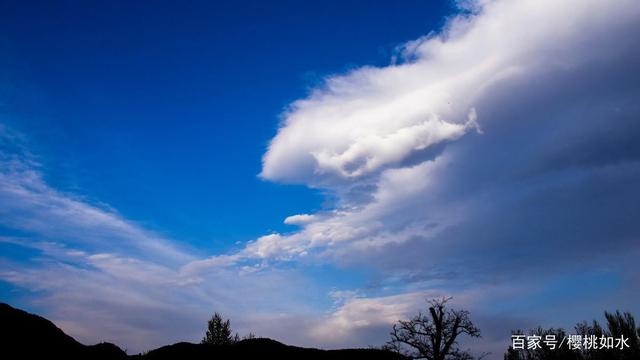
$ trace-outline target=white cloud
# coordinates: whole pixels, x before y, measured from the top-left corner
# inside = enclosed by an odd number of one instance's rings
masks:
[[[298,215],[293,215],[286,218],[285,218],[284,222],[285,224],[294,225],[303,225],[307,223],[309,223],[316,219],[317,217],[316,215],[302,214],[296,214]]]
[[[37,163],[21,149],[14,149],[18,151],[4,151],[0,160],[0,198],[4,202],[0,209],[0,225],[51,239],[62,239],[66,242],[82,246],[93,243],[98,243],[108,249],[125,249],[150,256],[162,257],[166,261],[175,262],[193,260],[192,256],[168,240],[125,219],[112,209],[89,202],[71,194],[65,194],[50,187],[43,179]]]
[[[480,98],[496,83],[522,76],[533,76],[540,66],[564,70],[588,61],[609,56],[606,51],[613,47],[601,43],[602,33],[611,34],[637,20],[638,8],[632,1],[618,1],[615,6],[603,1],[518,1],[489,1],[480,3],[477,16],[458,16],[451,21],[443,33],[410,42],[404,47],[404,56],[412,61],[380,68],[364,67],[347,74],[328,78],[324,87],[314,91],[308,98],[294,102],[285,114],[283,123],[264,156],[262,176],[271,180],[306,183],[317,186],[329,186],[397,166],[411,156],[437,144],[457,139],[473,127],[474,120],[466,118]]]
[[[478,298],[492,296],[493,284],[525,284],[547,297],[528,300],[542,304],[560,293],[547,288],[560,273],[577,274],[585,268],[621,277],[637,271],[627,265],[639,251],[640,226],[632,215],[639,213],[640,147],[636,139],[640,134],[640,80],[636,70],[640,64],[640,52],[634,42],[640,34],[640,5],[624,0],[612,3],[603,1],[473,1],[473,14],[454,17],[442,33],[420,38],[401,47],[406,61],[379,68],[367,67],[329,78],[324,86],[292,104],[263,158],[263,179],[301,183],[326,190],[337,198],[336,207],[296,222],[301,228],[295,232],[263,236],[233,255],[236,262],[269,261],[329,262],[342,267],[368,268],[373,274],[370,286],[394,289],[399,292],[433,288],[433,281],[447,281],[442,291],[454,292],[456,287],[469,286]],[[381,325],[368,315],[378,312],[394,317],[401,312],[396,306],[353,297],[327,319],[313,327],[315,336],[331,343],[333,335],[352,339]],[[599,299],[582,302],[580,321],[618,304]],[[478,308],[480,318],[490,309],[510,308],[508,295]],[[537,319],[563,319],[566,313],[554,306],[539,311]],[[509,332],[501,327],[492,340],[497,348],[504,347],[501,337]]]
[[[379,68],[366,67],[328,78],[324,87],[317,89],[307,98],[294,102],[285,114],[282,124],[264,156],[262,176],[271,180],[302,183],[327,189],[338,197],[338,207],[332,211],[286,218],[284,222],[299,224],[302,230],[289,234],[271,234],[257,239],[237,254],[238,259],[257,258],[287,259],[312,252],[349,254],[406,242],[417,237],[434,238],[439,232],[465,222],[480,193],[471,189],[483,186],[520,186],[514,182],[503,184],[507,177],[525,176],[518,174],[539,161],[564,140],[557,138],[560,131],[567,132],[579,123],[578,131],[591,134],[604,126],[628,126],[613,119],[606,125],[595,111],[607,111],[611,89],[605,91],[596,87],[607,85],[605,78],[594,76],[593,71],[617,73],[618,64],[632,64],[638,56],[629,50],[638,31],[640,8],[635,2],[620,0],[615,5],[601,1],[484,1],[466,4],[474,13],[452,18],[442,33],[421,38],[403,45],[402,52],[407,61]],[[624,84],[607,84],[626,92],[618,99],[622,104],[634,93]],[[502,156],[522,153],[522,161],[498,163]],[[587,111],[579,101],[590,101],[601,106]],[[532,103],[545,107],[542,113],[526,110]],[[576,83],[583,81],[584,85],[561,83],[563,77]],[[556,155],[573,149],[557,147]],[[461,185],[470,189],[463,197]],[[632,108],[623,108],[622,113],[634,112]]]
[[[424,304],[425,300],[434,294],[424,292],[417,292],[398,295],[374,298],[352,298],[347,301],[327,317],[317,322],[315,326],[310,329],[310,335],[322,343],[344,345],[345,339],[352,339],[360,330],[378,327],[388,329],[399,320],[412,316]]]

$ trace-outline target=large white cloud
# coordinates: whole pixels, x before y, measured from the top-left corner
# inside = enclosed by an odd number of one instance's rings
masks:
[[[464,3],[470,11],[451,19],[442,32],[412,41],[401,47],[405,62],[380,68],[366,67],[328,78],[325,85],[290,106],[263,159],[262,177],[274,181],[299,182],[331,191],[338,199],[335,209],[316,214],[290,217],[285,222],[300,225],[301,230],[290,234],[272,234],[260,237],[232,258],[285,259],[314,252],[345,254],[352,260],[355,252],[406,242],[419,237],[438,247],[437,235],[446,229],[471,223],[485,214],[481,201],[505,202],[507,198],[539,192],[533,179],[571,188],[573,176],[595,176],[604,169],[588,169],[591,160],[629,167],[619,171],[634,177],[635,162],[620,164],[620,155],[627,148],[626,160],[637,160],[637,147],[627,147],[628,135],[637,130],[637,85],[629,78],[639,59],[633,42],[638,33],[640,7],[634,1],[488,1]]]
[[[577,279],[588,269],[590,277],[608,273],[637,295],[637,269],[631,265],[640,252],[640,226],[634,218],[640,208],[640,146],[636,140],[640,135],[640,51],[634,42],[640,34],[640,6],[633,1],[485,1],[465,3],[471,10],[451,19],[442,32],[412,41],[401,47],[404,61],[379,68],[367,67],[329,78],[325,85],[290,106],[263,159],[262,178],[275,181],[296,182],[323,189],[337,198],[335,208],[314,214],[290,217],[286,222],[300,226],[291,233],[269,234],[249,243],[243,250],[224,257],[224,265],[252,261],[264,264],[274,261],[328,262],[372,270],[374,287],[402,290],[431,288],[433,281],[446,281],[446,288],[472,287],[480,294],[491,294],[490,284],[530,284],[532,301],[542,306],[562,297],[561,291],[544,290],[563,275]],[[608,309],[638,305],[599,293],[579,304],[582,312],[561,327]],[[358,309],[348,305],[336,313],[317,334],[331,333],[323,330],[354,320],[345,311]],[[537,313],[538,319],[560,319],[576,313],[556,306]],[[497,351],[510,330],[495,324]],[[199,262],[201,272],[222,262],[215,257]],[[488,307],[509,309],[508,300],[503,299]]]
[[[283,123],[263,159],[262,177],[272,180],[307,183],[316,186],[325,186],[354,180],[390,167],[401,166],[403,162],[440,143],[455,140],[476,126],[474,106],[498,82],[503,83],[513,78],[532,77],[543,67],[548,70],[563,71],[587,62],[607,58],[616,45],[608,44],[637,19],[637,5],[630,1],[620,1],[613,4],[603,1],[526,1],[522,2],[488,1],[470,6],[477,14],[454,17],[442,33],[410,42],[404,46],[404,63],[381,68],[365,67],[344,75],[329,77],[324,87],[315,90],[308,98],[294,102],[284,116]]]

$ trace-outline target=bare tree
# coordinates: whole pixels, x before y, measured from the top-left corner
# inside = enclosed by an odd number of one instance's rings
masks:
[[[428,316],[420,313],[410,320],[406,321],[400,321],[394,325],[391,334],[391,340],[385,345],[386,349],[395,351],[413,359],[444,360],[465,360],[474,358],[467,352],[459,349],[457,341],[459,336],[465,334],[472,337],[480,337],[480,331],[472,322],[469,317],[470,313],[465,310],[455,310],[447,308],[446,304],[452,297],[447,298],[428,300],[429,308]]]

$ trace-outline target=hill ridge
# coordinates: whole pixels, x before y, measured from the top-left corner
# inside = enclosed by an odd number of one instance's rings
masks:
[[[131,359],[142,360],[157,360],[180,359],[189,360],[250,358],[331,360],[351,359],[400,360],[405,358],[398,354],[384,350],[374,349],[351,349],[329,350],[292,346],[267,338],[246,339],[230,345],[213,345],[182,342],[164,346],[142,354],[128,355],[116,345],[106,342],[93,345],[84,345],[67,334],[48,319],[13,307],[5,303],[0,303],[0,358],[69,359],[86,359],[109,360]]]

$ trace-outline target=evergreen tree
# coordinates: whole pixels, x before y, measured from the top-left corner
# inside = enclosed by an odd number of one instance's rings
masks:
[[[224,320],[220,314],[216,312],[208,322],[208,327],[205,335],[201,342],[201,343],[205,344],[222,345],[226,345],[234,343],[237,338],[237,333],[235,337],[234,337],[231,330],[230,323],[228,319]]]

